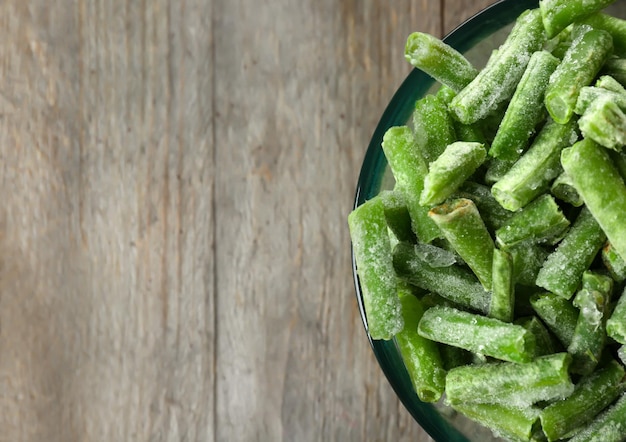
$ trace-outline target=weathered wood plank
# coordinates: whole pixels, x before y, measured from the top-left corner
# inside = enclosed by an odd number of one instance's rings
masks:
[[[279,1],[224,0],[216,2],[216,80],[217,188],[218,289],[217,440],[275,441],[310,440],[427,440],[425,434],[401,406],[376,363],[363,332],[354,298],[346,217],[350,209],[359,168],[373,129],[391,95],[411,69],[402,56],[406,37],[415,28],[439,34],[439,2],[396,1],[391,4],[372,1]]]
[[[121,0],[2,2],[0,17],[0,65],[2,188],[1,232],[2,270],[0,301],[0,439],[8,441],[213,440],[213,275],[212,182],[213,178],[211,28],[210,11],[202,1],[166,2],[125,2]]]

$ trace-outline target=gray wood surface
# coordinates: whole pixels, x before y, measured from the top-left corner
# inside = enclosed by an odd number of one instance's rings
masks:
[[[402,55],[405,37],[415,29],[442,35],[490,1],[255,0],[6,0],[0,3],[0,362],[0,441],[430,441],[399,403],[369,349],[354,299],[346,218],[366,145],[389,98],[410,70]]]

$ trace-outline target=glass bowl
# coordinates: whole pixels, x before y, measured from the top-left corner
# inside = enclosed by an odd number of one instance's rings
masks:
[[[421,402],[413,389],[410,379],[394,341],[373,340],[369,334],[355,263],[353,259],[353,272],[359,309],[364,326],[373,351],[383,372],[403,404],[420,425],[438,442],[499,441],[489,430],[458,414],[441,402],[433,404]],[[435,90],[435,81],[420,70],[413,69],[395,93],[376,127],[365,155],[356,189],[355,208],[385,189],[392,189],[393,180],[381,147],[383,135],[392,126],[405,125],[410,120],[416,100]],[[500,0],[472,17],[458,27],[445,37],[444,41],[464,54],[476,67],[483,67],[493,48],[499,46],[505,39],[518,15],[525,10],[538,7],[538,0]],[[626,1],[619,1],[607,10],[620,17],[626,17]]]

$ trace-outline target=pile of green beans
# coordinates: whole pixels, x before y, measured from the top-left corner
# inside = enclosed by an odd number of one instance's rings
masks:
[[[407,39],[405,59],[441,84],[436,92],[417,101],[411,122],[388,130],[381,146],[395,180],[395,188],[381,192],[349,213],[348,223],[369,333],[373,340],[395,340],[419,399],[426,402],[442,402],[508,440],[626,441],[626,98],[626,21],[602,12],[613,0],[540,0],[539,7],[521,13],[503,44],[493,52],[483,69],[477,69],[460,53],[432,35],[416,32]]]

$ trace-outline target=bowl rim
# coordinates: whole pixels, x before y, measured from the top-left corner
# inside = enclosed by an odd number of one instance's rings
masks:
[[[451,425],[435,408],[432,404],[421,402],[414,391],[409,377],[394,340],[389,341],[373,340],[369,334],[366,315],[353,251],[351,246],[352,270],[359,312],[372,350],[385,376],[406,409],[426,432],[436,441],[471,442],[462,433]],[[413,69],[407,76],[395,92],[377,124],[365,154],[357,183],[353,208],[357,207],[374,196],[379,192],[384,171],[387,164],[381,146],[384,133],[392,126],[406,124],[412,112],[415,101],[425,94],[436,81],[418,69]],[[468,18],[444,37],[443,41],[463,53],[474,47],[477,43],[503,27],[511,24],[524,10],[538,7],[539,0],[499,0]]]

